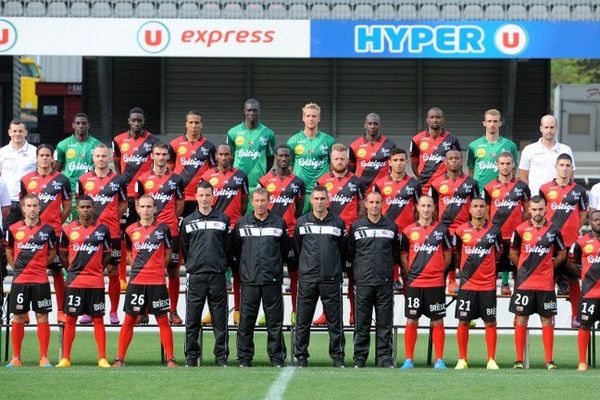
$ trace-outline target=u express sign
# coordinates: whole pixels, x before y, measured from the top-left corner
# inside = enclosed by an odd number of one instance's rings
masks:
[[[600,41],[590,39],[600,37],[600,22],[566,22],[450,21],[320,21],[298,20],[209,20],[175,19],[148,20],[144,19],[52,18],[0,18],[0,55],[69,55],[189,57],[356,58],[600,58]]]

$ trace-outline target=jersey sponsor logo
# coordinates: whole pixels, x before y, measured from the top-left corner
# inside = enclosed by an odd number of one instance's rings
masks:
[[[305,150],[304,146],[300,145],[297,145],[294,149],[295,154],[297,155],[301,155],[303,154]]]
[[[467,243],[471,241],[472,237],[471,234],[467,233],[465,233],[462,237],[462,239],[461,237],[463,243]]]
[[[596,256],[588,255],[586,258],[587,262],[591,264],[596,264],[600,263],[600,255],[594,255]]]
[[[36,189],[38,185],[37,181],[33,180],[28,183],[27,188],[30,190]]]
[[[71,159],[76,157],[77,153],[75,149],[74,149],[71,148],[66,151],[66,158]]]
[[[132,240],[136,241],[141,237],[141,233],[137,231],[132,233]]]
[[[419,232],[415,231],[413,232],[411,232],[410,236],[410,240],[413,241],[419,240],[420,236]]]
[[[41,250],[44,246],[43,244],[39,244],[32,242],[27,241],[29,242],[21,242],[17,243],[17,248],[21,250],[30,250],[34,252]]]
[[[551,210],[555,211],[560,210],[568,212],[572,212],[575,211],[576,207],[577,206],[569,204],[563,203],[551,202],[550,205]]]
[[[90,167],[89,165],[79,161],[75,161],[77,162],[70,162],[67,167],[67,168],[70,172],[79,171],[87,171],[91,168]]]
[[[114,199],[112,198],[114,197],[103,194],[98,193],[100,194],[95,195],[91,195],[91,196],[95,203],[98,203],[103,206],[109,203]]]
[[[215,197],[225,197],[228,199],[232,198],[233,196],[237,195],[238,191],[237,189],[223,188],[221,189],[215,189],[214,194]]]
[[[361,157],[361,158],[365,157],[367,153],[366,149],[362,148],[360,148],[357,152],[357,156]]]
[[[277,186],[273,183],[269,183],[266,188],[267,191],[271,193],[271,192],[275,191],[276,187]]]
[[[80,244],[77,243],[73,245],[73,250],[77,252],[83,252],[88,254],[91,255],[99,251],[100,249],[100,245],[92,245],[88,243]]]
[[[121,144],[120,149],[123,153],[124,152],[128,151],[130,147],[129,143],[125,142]]]
[[[285,206],[291,205],[294,201],[294,199],[290,197],[281,196],[277,196],[271,195],[269,199],[270,203],[273,204],[281,204]]]
[[[209,183],[214,187],[215,186],[219,183],[219,179],[217,177],[213,177],[209,179]]]
[[[436,163],[444,162],[445,156],[433,153],[431,154],[426,153],[422,155],[422,157],[423,161],[427,162],[428,161],[432,161]]]
[[[124,162],[129,164],[129,163],[137,165],[140,165],[146,162],[148,158],[147,156],[141,156],[137,154],[135,155],[127,155],[127,154],[123,156],[123,158]]]
[[[259,158],[261,154],[261,152],[257,150],[246,149],[242,149],[238,151],[237,156],[240,157],[245,158],[249,158],[253,160],[255,160]]]
[[[531,241],[533,237],[532,233],[528,232],[524,232],[523,235],[523,240],[526,241]]]
[[[139,252],[139,251],[146,250],[151,253],[159,249],[160,247],[160,243],[156,243],[142,242],[144,243],[135,242],[133,245],[134,249]]]
[[[553,190],[550,190],[548,193],[548,198],[552,200],[556,199],[558,196],[558,195],[557,191]]]
[[[195,168],[199,168],[203,166],[204,165],[206,161],[205,159],[201,159],[191,158],[180,157],[179,160],[181,165],[184,166],[191,166]]]
[[[314,169],[319,169],[323,167],[327,161],[326,159],[321,160],[309,158],[305,158],[298,160],[298,165],[302,167],[311,167]]]
[[[393,190],[392,186],[385,186],[383,189],[383,193],[386,195],[390,195],[391,194]]]
[[[477,165],[480,170],[491,170],[496,171],[497,169],[497,164],[495,163],[494,162],[481,160],[481,161],[478,162]]]
[[[45,193],[40,193],[38,196],[39,199],[41,203],[49,203],[53,201],[57,198],[57,194],[51,195],[53,194]]]
[[[25,232],[21,231],[19,231],[15,234],[15,238],[18,240],[22,240],[25,236]]]
[[[154,188],[155,185],[154,182],[155,181],[149,180],[144,183],[144,187],[146,190],[150,190]]]
[[[418,244],[414,244],[413,247],[413,251],[416,252],[424,252],[428,254],[429,255],[433,253],[438,251],[440,245],[436,245],[426,244],[425,243],[420,245]]]
[[[429,147],[429,143],[426,141],[424,141],[419,144],[419,149],[422,151],[424,151],[428,149]]]
[[[339,194],[339,193],[330,198],[331,203],[332,202],[337,203],[343,206],[344,205],[349,203],[352,201],[352,197],[344,196]]]
[[[527,244],[526,246],[525,244],[525,252],[529,254],[536,254],[540,256],[544,256],[550,252],[550,247],[544,247],[537,245],[531,245]]]
[[[245,142],[245,140],[243,136],[236,136],[235,142],[236,146],[240,146],[244,144]]]
[[[519,203],[519,201],[511,200],[507,199],[503,200],[499,200],[497,198],[494,202],[494,206],[497,208],[504,207],[511,209],[515,208]]]
[[[468,199],[464,198],[456,197],[457,196],[454,196],[450,197],[446,197],[443,199],[443,203],[446,205],[455,205],[460,206],[465,205]]]
[[[475,246],[465,246],[464,249],[466,255],[470,255],[479,256],[479,258],[482,258],[490,254],[491,254],[491,248],[487,248],[487,249],[481,247]]]
[[[371,160],[369,161],[361,160],[360,164],[363,169],[370,168],[376,169],[380,169],[382,168],[386,165],[386,161],[381,161]]]
[[[444,194],[448,193],[449,189],[448,185],[444,184],[442,184],[439,189],[439,193]]]
[[[594,248],[595,247],[591,244],[588,244],[584,246],[583,250],[585,254],[591,254],[593,252]]]
[[[409,204],[410,200],[409,199],[399,198],[393,198],[389,197],[385,199],[385,203],[388,205],[396,205],[400,207],[403,207]]]
[[[70,240],[75,240],[79,239],[80,235],[80,233],[76,231],[72,231],[74,232],[71,232],[69,236]]]
[[[157,192],[151,195],[155,200],[161,203],[164,203],[172,199],[174,195],[170,194],[166,194],[161,192]]]
[[[483,148],[478,148],[476,152],[476,156],[479,158],[483,158],[487,154],[485,149]]]

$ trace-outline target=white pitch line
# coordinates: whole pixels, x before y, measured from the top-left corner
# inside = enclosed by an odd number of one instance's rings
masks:
[[[267,400],[282,400],[289,382],[292,378],[297,368],[291,367],[285,367],[282,372],[278,376],[276,381],[272,384],[265,398]]]

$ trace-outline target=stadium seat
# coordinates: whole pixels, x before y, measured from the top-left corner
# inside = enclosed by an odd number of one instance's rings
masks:
[[[558,5],[553,5],[551,11],[550,18],[554,20],[569,20],[571,17],[570,7],[568,5],[564,5],[556,4]]]
[[[457,20],[461,18],[460,4],[456,1],[446,0],[448,1],[442,1],[440,4],[441,7],[440,14],[441,19],[448,20]]]
[[[424,4],[420,6],[418,14],[419,19],[426,20],[434,20],[439,19],[440,13],[439,15],[439,10],[436,4],[431,3],[433,2],[429,2],[426,4]]]
[[[71,5],[69,13],[69,16],[74,17],[89,17],[90,13],[90,6],[88,2],[86,1],[76,1],[71,4]]]
[[[331,12],[329,6],[324,4],[315,4],[311,7],[310,12],[310,18],[313,19],[330,19],[331,17]]]
[[[157,14],[158,18],[176,18],[177,16],[177,7],[175,3],[171,2],[160,1],[158,5]]]
[[[135,9],[135,17],[138,18],[151,18],[155,17],[156,13],[156,10],[154,4],[148,1],[143,0],[141,1],[136,2]]]
[[[548,18],[548,10],[546,6],[547,5],[536,4],[534,4],[530,6],[528,15],[529,19],[536,20],[547,20]]]
[[[200,11],[198,5],[194,2],[188,1],[184,1],[186,2],[180,2],[178,12],[178,17],[181,18],[198,18],[200,14]]]
[[[4,16],[11,17],[22,16],[24,11],[22,3],[18,1],[7,1],[4,5],[4,7],[2,11],[2,15]]]
[[[229,2],[224,5],[221,14],[222,18],[229,19],[244,19],[244,12],[243,8],[241,4],[236,2]]]
[[[287,18],[287,11],[286,4],[282,1],[275,1],[267,4],[266,13],[265,15],[267,19],[283,19]]]
[[[25,15],[29,17],[45,17],[46,15],[46,8],[44,3],[40,1],[31,1],[26,4],[25,13]]]
[[[292,4],[289,6],[288,13],[288,17],[292,19],[307,19],[308,17],[308,12],[307,8],[305,4]]]
[[[204,3],[201,12],[201,17],[204,18],[216,19],[221,17],[221,9],[219,4],[218,1],[212,1]]]
[[[381,4],[376,7],[375,12],[374,18],[380,20],[393,20],[397,18],[397,15],[396,10],[393,5],[389,4]]]
[[[48,4],[46,15],[49,17],[66,17],[68,14],[68,9],[66,3],[62,1],[53,1]]]
[[[131,18],[133,15],[133,6],[131,2],[127,1],[119,1],[115,3],[113,16],[115,17],[122,18]]]
[[[583,5],[574,5],[572,10],[571,13],[571,19],[574,20],[588,20],[593,19],[593,13],[591,8],[589,5],[585,5],[581,4]]]
[[[483,10],[481,6],[477,4],[469,4],[464,6],[464,8],[462,12],[462,18],[468,20],[475,20],[482,19],[483,17]]]
[[[372,6],[368,4],[357,4],[354,10],[354,19],[363,19],[365,20],[374,18],[374,11]]]
[[[407,4],[402,4],[398,6],[397,17],[400,20],[405,20],[416,19],[417,17],[417,11],[415,5]]]
[[[265,10],[263,5],[261,1],[259,0],[252,0],[246,4],[245,15],[246,18],[255,19],[261,19],[265,17]]]
[[[344,20],[348,20],[352,19],[352,15],[353,15],[352,11],[349,5],[347,4],[335,4],[332,9],[331,14],[333,19]]]
[[[523,20],[527,19],[527,10],[525,6],[520,4],[512,4],[508,6],[508,8],[506,14],[507,19],[512,20]]]
[[[505,13],[504,8],[502,3],[498,1],[492,1],[485,5],[484,10],[484,18],[490,20],[501,20],[505,18]]]
[[[97,1],[92,4],[91,11],[91,17],[103,18],[107,18],[112,16],[112,9],[111,4],[108,3],[108,1]]]

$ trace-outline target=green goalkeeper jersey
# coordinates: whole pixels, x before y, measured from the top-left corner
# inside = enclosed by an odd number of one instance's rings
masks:
[[[248,129],[243,121],[242,123],[230,129],[227,135],[227,143],[234,149],[234,167],[240,169],[245,172],[248,178],[248,183],[250,188],[256,187],[259,179],[266,174],[267,162],[267,157],[273,157],[276,144],[275,133],[269,128],[260,122],[255,129]]]
[[[78,141],[75,137],[75,135],[71,135],[58,143],[55,155],[55,159],[62,164],[62,169],[61,173],[67,177],[71,185],[72,192],[74,191],[78,180],[83,174],[93,168],[93,160],[92,156],[93,151],[101,142],[90,135],[83,141]]]
[[[498,172],[497,161],[498,155],[504,152],[508,152],[512,154],[514,159],[515,165],[518,165],[518,152],[516,144],[500,135],[497,142],[489,142],[485,136],[480,137],[482,138],[477,139],[470,143],[467,152],[467,162],[468,168],[474,170],[474,178],[478,183],[481,190],[491,181],[498,177]]]

